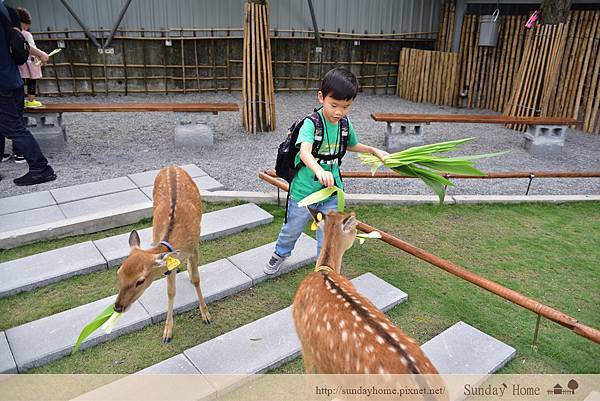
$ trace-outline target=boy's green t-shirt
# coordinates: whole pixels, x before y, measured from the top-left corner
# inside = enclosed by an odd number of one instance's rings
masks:
[[[318,180],[313,172],[301,162],[299,151],[295,160],[295,165],[301,165],[291,184],[290,197],[297,202],[309,195],[324,188]],[[333,124],[327,121],[322,114],[322,110],[318,111],[323,122],[323,140],[318,154],[328,155],[337,153],[341,142],[341,134],[339,131],[339,123]],[[314,143],[315,129],[314,123],[308,118],[306,118],[300,130],[295,146],[299,148],[302,142]],[[338,165],[337,160],[332,164],[321,163],[321,167],[327,171],[331,171],[334,177],[336,186],[343,189],[343,186]],[[350,147],[357,145],[358,141],[351,122],[348,119],[348,141],[347,146]]]

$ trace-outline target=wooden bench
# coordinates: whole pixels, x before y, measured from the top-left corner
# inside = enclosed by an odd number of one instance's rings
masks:
[[[50,103],[38,108],[25,108],[24,115],[27,126],[34,135],[44,150],[58,150],[64,148],[67,139],[66,130],[62,117],[62,113],[85,112],[174,112],[176,117],[175,136],[175,146],[197,147],[213,145],[214,139],[213,132],[209,124],[211,116],[223,112],[239,112],[239,106],[234,103],[108,103],[104,104],[98,103],[84,103],[54,104]]]
[[[388,152],[396,152],[411,146],[416,146],[424,143],[423,125],[428,125],[432,123],[473,123],[496,124],[520,124],[529,126],[529,130],[525,135],[525,148],[535,156],[544,156],[559,153],[564,144],[567,125],[577,124],[577,120],[572,118],[552,117],[521,117],[497,115],[468,115],[446,114],[408,114],[386,113],[372,113],[371,118],[376,121],[387,123],[385,135],[385,145]]]

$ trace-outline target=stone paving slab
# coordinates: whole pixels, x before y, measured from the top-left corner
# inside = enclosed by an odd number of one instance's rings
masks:
[[[15,359],[19,372],[38,366],[43,365],[67,355],[71,353],[74,345],[83,327],[93,320],[98,314],[115,301],[116,295],[109,297],[53,315],[6,330],[6,335]],[[151,323],[151,318],[138,301],[120,318],[112,332],[108,335],[101,330],[97,330],[80,345],[82,349],[116,338],[120,335],[141,329]]]
[[[254,204],[248,203],[208,213],[202,216],[201,229],[201,240],[210,240],[215,238],[233,234],[244,230],[249,229],[273,222],[273,216],[265,210]]]
[[[49,190],[59,204],[70,202],[83,199],[125,191],[138,188],[128,177],[119,177],[117,178],[72,186]]]
[[[189,360],[183,353],[181,353],[159,363],[151,366],[136,373],[137,374],[196,374],[200,373],[199,371]]]
[[[596,391],[592,391],[584,400],[585,401],[600,401],[600,393]]]
[[[156,176],[160,170],[154,170],[150,171],[128,175],[129,178],[140,188],[152,186],[154,182]],[[194,164],[188,164],[190,165],[181,166],[185,171],[189,173],[192,178],[199,177],[207,175],[208,174]]]
[[[60,209],[62,210],[67,218],[72,218],[104,211],[108,211],[112,209],[117,208],[123,205],[146,205],[150,202],[146,195],[139,189],[134,189],[121,192],[89,198],[62,204],[59,204]]]
[[[65,216],[61,209],[56,205],[39,208],[3,215],[1,218],[2,223],[0,228],[0,232],[7,232],[16,230],[60,221],[65,219]]]
[[[463,322],[459,321],[421,346],[423,350],[441,374],[486,374],[495,372],[516,356],[516,349]]]
[[[316,252],[316,240],[307,235],[302,233],[296,244],[295,248],[291,256],[284,261],[276,274],[268,277],[263,271],[264,266],[274,251],[275,246],[275,242],[270,243],[230,257],[228,259],[251,278],[254,284],[260,283],[270,277],[275,277],[315,262],[317,257]]]
[[[207,213],[202,216],[201,229],[201,241],[211,240],[217,238],[237,233],[246,229],[250,229],[265,224],[270,224],[273,220],[273,216],[261,208],[254,204],[246,204]],[[99,240],[93,241],[107,261],[109,266],[114,266],[120,263],[126,258],[129,253],[129,247],[128,243],[129,233],[126,233]],[[152,242],[152,229],[148,228],[138,231],[142,248],[149,248]]]
[[[197,186],[200,191],[206,191],[221,190],[225,188],[222,184],[210,176],[206,175],[206,176],[197,177],[193,179]],[[149,187],[145,187],[141,188],[145,195],[149,197],[153,201],[153,190],[154,186]]]
[[[251,279],[234,266],[230,261],[222,259],[215,262],[200,266],[199,269],[202,292],[206,302],[210,303],[246,289],[252,285]],[[167,309],[167,279],[163,278],[154,282],[144,293],[139,301],[152,318],[153,323],[157,323],[166,319]],[[190,281],[187,270],[177,274],[176,283],[176,293],[174,301],[174,314],[179,314],[198,307],[198,301],[194,286]]]
[[[258,373],[265,372],[295,358],[300,355],[300,342],[296,334],[291,312],[291,306],[205,342],[187,350],[183,353],[203,374],[231,374]],[[390,285],[370,272],[352,280],[357,290],[374,302],[378,308],[385,311],[407,299],[407,294]],[[370,290],[384,287],[388,291],[372,294]],[[376,295],[375,299],[370,297]]]
[[[115,209],[107,210],[92,214],[65,219],[64,218],[48,223],[0,232],[0,249],[8,249],[38,241],[91,233],[135,223],[145,218],[151,217],[152,211],[152,202],[148,200],[147,203],[121,206]]]
[[[2,215],[49,206],[56,205],[56,201],[55,200],[49,191],[40,191],[21,195],[4,198],[0,198],[0,215]]]
[[[108,267],[106,261],[91,241],[73,245],[11,261],[0,263],[0,298],[47,285],[75,275],[84,274]]]
[[[16,365],[13,357],[4,331],[0,332],[0,374],[4,374],[17,373]]]

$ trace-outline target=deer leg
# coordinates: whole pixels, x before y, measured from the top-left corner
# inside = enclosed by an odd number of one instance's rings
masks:
[[[167,289],[168,301],[167,316],[164,329],[162,342],[166,344],[172,340],[172,334],[174,321],[173,318],[173,309],[174,299],[176,291],[176,274],[172,273],[167,276]]]
[[[211,321],[211,317],[209,312],[201,290],[200,283],[200,277],[198,269],[198,255],[196,251],[192,257],[188,258],[188,270],[190,274],[191,281],[195,288],[199,302],[199,306],[203,321],[205,324],[209,324]]]

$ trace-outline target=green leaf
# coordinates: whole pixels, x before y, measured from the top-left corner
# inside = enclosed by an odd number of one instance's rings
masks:
[[[485,176],[485,173],[477,169],[467,165],[463,164],[447,164],[443,162],[423,162],[419,164],[428,168],[444,173],[457,174],[466,175],[470,175]]]
[[[321,202],[327,199],[335,192],[337,187],[333,186],[334,187],[325,188],[313,193],[305,198],[298,202],[298,206],[307,206],[312,204]]]
[[[103,311],[91,322],[83,328],[77,340],[73,350],[73,353],[77,352],[82,342],[90,335],[107,321],[112,315],[114,311],[114,306],[115,305],[111,304]]]
[[[337,192],[338,206],[338,211],[340,212],[344,212],[345,206],[345,196],[344,191],[338,188]]]

